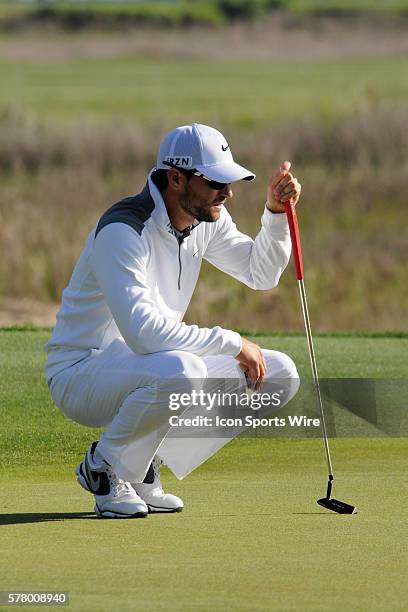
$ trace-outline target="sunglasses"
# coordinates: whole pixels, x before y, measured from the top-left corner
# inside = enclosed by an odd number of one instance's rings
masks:
[[[193,174],[207,181],[208,185],[211,189],[218,190],[222,190],[230,183],[222,183],[211,179],[207,177],[203,174],[199,172],[195,171],[194,172]]]
[[[181,168],[167,161],[163,161],[163,164],[176,169],[184,173],[189,176],[194,175],[204,179],[208,184],[211,189],[219,191],[224,189],[229,183],[223,183],[213,180],[201,173],[194,169],[187,169]]]

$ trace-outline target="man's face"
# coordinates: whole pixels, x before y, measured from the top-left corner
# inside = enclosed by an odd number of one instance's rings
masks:
[[[231,198],[233,194],[229,183],[223,189],[219,190],[212,189],[204,178],[196,176],[192,176],[189,181],[186,181],[184,192],[180,197],[180,205],[182,209],[198,221],[213,222],[217,221],[220,217],[222,205],[226,202],[227,198]]]

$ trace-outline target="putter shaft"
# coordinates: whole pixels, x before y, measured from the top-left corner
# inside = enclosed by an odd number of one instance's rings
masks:
[[[320,388],[317,368],[309,317],[307,303],[305,288],[303,279],[298,279],[301,302],[304,321],[307,339],[310,360],[315,391],[319,407],[321,420],[321,426],[323,437],[329,475],[327,498],[329,498],[331,493],[332,483],[334,479],[332,464],[325,421],[323,406]]]

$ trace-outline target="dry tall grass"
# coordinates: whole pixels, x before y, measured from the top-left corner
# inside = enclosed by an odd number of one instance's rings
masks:
[[[407,147],[408,143],[407,117],[396,111],[385,110],[340,121],[329,126],[309,123],[273,128],[261,134],[235,133],[231,139],[235,157],[256,171],[259,179],[253,184],[236,185],[236,195],[229,207],[240,228],[252,234],[256,232],[263,206],[267,175],[284,158],[291,159],[304,188],[299,211],[305,259],[309,302],[315,329],[403,329],[406,325],[407,286],[405,281],[408,243],[404,229],[408,175]],[[0,167],[3,179],[0,189],[0,242],[4,251],[0,263],[0,295],[45,300],[59,300],[87,234],[102,212],[114,201],[141,188],[154,159],[156,147],[161,136],[125,125],[104,127],[84,125],[62,130],[32,123],[21,116],[5,113],[0,121]],[[279,287],[274,292],[253,292],[206,265],[187,317],[201,324],[216,324],[255,329],[301,329],[296,283],[291,269],[286,272]]]
[[[157,59],[194,60],[200,59],[209,60],[256,60],[297,59],[304,60],[319,59],[403,56],[408,53],[407,21],[381,15],[376,19],[373,15],[354,16],[348,20],[326,17],[300,18],[294,15],[277,13],[252,22],[233,22],[218,28],[209,28],[197,26],[178,28],[133,27],[107,31],[90,28],[66,31],[49,26],[29,28],[13,31],[11,36],[0,36],[0,55],[3,59],[33,62],[64,61],[75,59],[106,59],[116,57],[140,57]]]

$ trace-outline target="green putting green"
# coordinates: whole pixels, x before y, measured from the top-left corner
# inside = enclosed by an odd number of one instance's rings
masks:
[[[3,560],[0,591],[58,590],[70,592],[70,609],[77,610],[277,610],[405,610],[407,605],[406,488],[400,480],[406,471],[407,438],[342,438],[330,440],[337,479],[334,496],[357,505],[360,513],[355,516],[335,515],[316,505],[316,499],[325,494],[326,470],[321,439],[236,439],[181,483],[165,470],[164,485],[185,500],[185,512],[174,515],[156,515],[134,520],[98,520],[92,513],[93,499],[76,484],[72,470],[95,433],[69,422],[51,405],[41,373],[43,361],[42,346],[49,333],[42,331],[0,332],[1,352],[0,372],[1,378],[0,412],[3,424],[0,434],[2,496],[0,516]],[[407,338],[326,338],[316,338],[323,376],[405,377]],[[288,351],[298,363],[300,372],[307,376],[307,355],[303,337],[258,338],[259,343]]]

